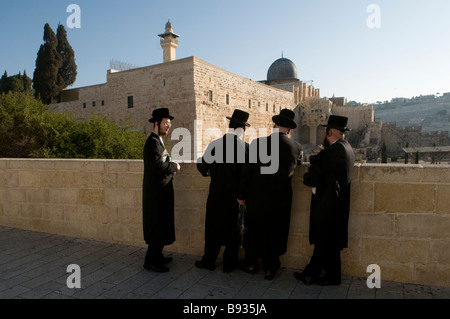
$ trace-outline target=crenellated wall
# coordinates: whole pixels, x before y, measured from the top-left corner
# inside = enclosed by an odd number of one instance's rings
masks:
[[[352,189],[349,248],[342,253],[343,273],[350,275],[368,277],[367,266],[377,263],[381,268],[381,279],[386,280],[429,285],[450,286],[450,166],[392,165],[365,164],[355,166]],[[142,234],[142,215],[141,208],[143,161],[79,160],[46,160],[0,159],[0,225],[41,232],[58,234],[135,246],[145,246]],[[170,251],[202,256],[203,248],[205,210],[209,181],[197,172],[195,164],[183,164],[181,173],[174,178],[177,242],[166,249]],[[282,258],[283,267],[303,269],[312,254],[313,248],[308,241],[310,189],[302,184],[302,176],[306,167],[299,167],[293,180],[294,196],[288,252]]]

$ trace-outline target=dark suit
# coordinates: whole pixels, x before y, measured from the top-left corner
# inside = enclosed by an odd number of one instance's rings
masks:
[[[304,176],[304,184],[316,188],[312,196],[310,216],[310,229],[309,236],[311,245],[315,245],[314,253],[310,263],[305,270],[311,278],[319,277],[321,271],[328,273],[331,281],[339,284],[341,279],[340,251],[348,246],[348,225],[350,206],[351,177],[355,159],[354,151],[348,142],[341,139],[311,158],[309,171]]]
[[[206,208],[205,239],[205,249],[202,263],[213,268],[216,260],[220,251],[221,246],[226,246],[223,258],[223,266],[226,271],[230,271],[237,266],[239,249],[238,219],[239,211],[239,206],[237,202],[237,193],[243,167],[248,157],[248,144],[239,139],[236,134],[228,133],[223,137],[214,141],[208,145],[205,154],[197,165],[198,171],[205,177],[210,176],[211,180]]]
[[[280,266],[279,256],[286,253],[289,232],[292,200],[292,187],[291,182],[296,168],[301,162],[302,153],[300,144],[289,138],[286,134],[273,132],[272,136],[256,139],[250,144],[250,163],[245,167],[243,180],[240,186],[239,199],[246,200],[247,211],[245,245],[246,261],[247,265],[256,265],[256,257],[262,257],[264,270],[275,272]],[[261,168],[270,167],[270,163],[265,164],[260,154],[267,154],[274,158],[278,155],[279,166],[277,171],[273,174],[261,174]],[[270,154],[272,147],[272,139],[279,144],[279,154]],[[252,163],[254,154],[258,154],[256,163]],[[267,150],[262,147],[262,145],[267,145]]]
[[[170,158],[160,138],[156,133],[152,132],[147,141],[144,148],[144,167],[143,190],[143,223],[144,239],[152,252],[147,258],[147,263],[158,263],[158,259],[162,256],[162,250],[165,245],[169,245],[175,243],[174,208],[174,191],[172,182],[173,178],[173,174],[177,168],[176,163],[170,162]]]

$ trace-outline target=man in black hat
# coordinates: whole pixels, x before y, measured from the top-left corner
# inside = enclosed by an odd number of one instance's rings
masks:
[[[290,132],[298,126],[294,123],[295,113],[285,108],[277,115],[273,117],[275,131],[270,136],[256,139],[250,144],[250,163],[245,166],[242,182],[239,189],[238,200],[240,204],[246,204],[247,209],[246,220],[246,232],[244,244],[245,252],[245,262],[241,269],[249,273],[256,273],[257,267],[257,259],[261,256],[266,280],[272,280],[281,265],[280,256],[286,253],[290,224],[292,197],[292,187],[291,182],[297,165],[301,164],[302,154],[302,149],[300,144],[289,138]],[[264,169],[272,165],[262,158],[262,154],[279,150],[274,154],[270,154],[271,162],[278,161],[278,169],[273,173],[264,173]],[[256,163],[251,159],[257,157]],[[278,144],[278,147],[274,147],[273,143]]]
[[[340,116],[331,115],[327,125],[321,125],[327,128],[323,145],[324,149],[310,158],[310,166],[304,176],[304,184],[313,187],[310,214],[310,227],[309,234],[310,244],[314,246],[314,251],[309,264],[302,273],[297,272],[293,275],[307,284],[330,285],[339,285],[341,281],[341,266],[340,251],[348,247],[348,224],[350,205],[351,176],[355,160],[354,150],[344,138],[345,132],[350,130],[347,126],[348,118]]]
[[[170,270],[164,265],[171,262],[172,258],[163,256],[163,252],[164,246],[173,244],[175,240],[174,211],[174,201],[173,176],[177,174],[180,170],[180,165],[172,161],[164,145],[162,137],[167,137],[171,126],[171,122],[174,118],[167,108],[153,110],[153,117],[148,121],[154,125],[154,129],[147,140],[144,149],[144,168],[143,191],[143,223],[144,239],[148,247],[143,268],[157,272],[166,272]]]
[[[228,132],[222,138],[215,140],[209,144],[203,156],[197,164],[198,171],[205,177],[211,177],[206,209],[205,236],[204,257],[195,263],[196,267],[211,270],[215,269],[216,260],[220,252],[221,246],[225,246],[223,257],[223,272],[231,272],[238,266],[239,248],[240,243],[238,229],[239,206],[236,201],[238,188],[243,167],[248,158],[248,145],[243,138],[245,128],[251,126],[247,122],[250,113],[240,110],[235,110],[232,116],[226,118],[230,120]]]

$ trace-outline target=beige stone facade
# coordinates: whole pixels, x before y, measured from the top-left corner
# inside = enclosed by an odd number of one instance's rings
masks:
[[[381,268],[381,280],[450,287],[450,259],[448,254],[450,247],[450,200],[450,166],[358,164],[355,168],[352,181],[351,207],[349,227],[349,248],[343,251],[342,258],[343,274],[368,277],[367,265],[378,264]],[[30,160],[0,159],[0,225],[30,230],[135,246],[144,247],[142,220],[142,195],[143,161],[79,160]],[[166,247],[168,251],[191,254],[201,256],[203,252],[204,238],[205,211],[210,179],[202,177],[198,172],[195,164],[183,164],[180,174],[174,177],[176,241],[174,245]],[[293,181],[293,200],[288,250],[282,258],[283,267],[303,269],[312,255],[313,247],[309,245],[308,236],[311,189],[301,184],[305,166],[297,168]]]

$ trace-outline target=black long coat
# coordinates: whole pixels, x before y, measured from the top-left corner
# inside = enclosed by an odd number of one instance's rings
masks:
[[[228,133],[223,137],[212,142],[208,146],[203,157],[197,164],[198,171],[205,177],[210,176],[211,179],[206,207],[205,236],[205,241],[217,245],[226,245],[233,242],[234,238],[238,236],[238,226],[239,205],[237,201],[237,195],[243,167],[248,158],[248,143],[243,142],[236,134]]]
[[[147,244],[160,245],[169,245],[175,242],[174,204],[173,174],[177,168],[176,163],[170,162],[170,158],[160,138],[156,133],[152,132],[147,141],[144,148],[144,167],[143,190],[143,223],[144,239]]]
[[[304,176],[304,184],[316,188],[312,196],[310,215],[310,230],[309,234],[310,244],[336,245],[336,248],[342,249],[348,247],[348,224],[350,208],[351,175],[354,166],[355,158],[354,152],[349,143],[345,140],[341,139],[336,142],[315,156],[311,157],[309,170]]]
[[[297,166],[301,164],[302,152],[301,145],[282,133],[274,133],[270,136],[256,139],[251,143],[249,150],[250,154],[249,160],[250,164],[245,166],[243,179],[239,192],[239,199],[246,199],[247,213],[246,223],[247,227],[247,240],[251,241],[256,254],[261,257],[268,253],[280,256],[286,253],[290,224],[292,200],[292,177]],[[263,164],[267,161],[263,158],[266,154],[274,158],[278,156],[279,167],[274,174],[263,174],[260,168],[268,168],[272,163]],[[279,143],[279,154],[271,154],[272,138]],[[254,157],[258,154],[256,164]]]

